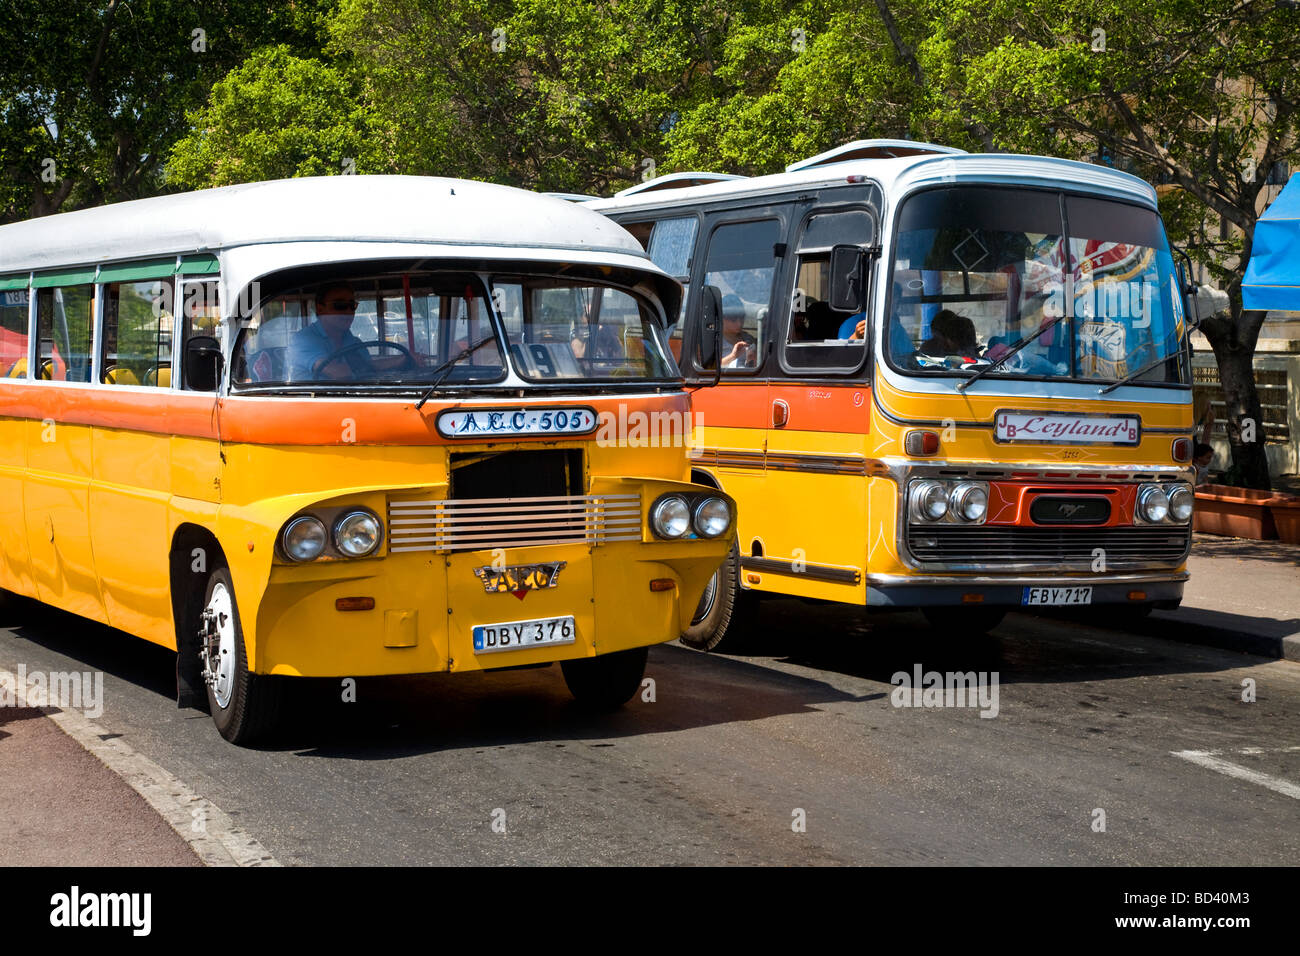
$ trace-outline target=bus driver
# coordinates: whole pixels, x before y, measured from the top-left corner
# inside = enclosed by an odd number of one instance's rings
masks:
[[[393,355],[375,358],[368,353],[361,340],[350,331],[358,305],[356,297],[350,285],[340,282],[320,287],[315,297],[316,321],[294,334],[290,346],[290,381],[351,380],[371,379],[376,371],[400,367],[410,362],[406,355]]]

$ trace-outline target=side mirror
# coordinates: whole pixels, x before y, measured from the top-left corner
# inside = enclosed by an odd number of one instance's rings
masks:
[[[837,245],[831,250],[829,303],[831,308],[837,311],[855,313],[862,311],[865,306],[865,289],[864,274],[865,252],[861,247],[849,245]]]
[[[188,390],[204,392],[215,392],[221,379],[224,363],[220,344],[216,338],[208,336],[195,336],[186,340],[184,356],[185,386]]]
[[[1178,284],[1182,299],[1187,335],[1198,328],[1200,323],[1199,308],[1199,286],[1192,278],[1194,271],[1192,263],[1187,253],[1181,249],[1172,250],[1182,261],[1176,263],[1176,269],[1178,276]]]
[[[695,323],[697,364],[702,369],[715,372],[715,382],[720,379],[720,365],[723,343],[721,318],[722,304],[722,292],[717,286],[705,285],[701,287],[697,308],[697,315]]]

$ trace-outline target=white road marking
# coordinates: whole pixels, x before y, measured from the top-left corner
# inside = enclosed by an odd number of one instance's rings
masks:
[[[258,841],[237,825],[219,808],[155,762],[134,750],[119,737],[103,738],[104,726],[77,711],[28,703],[23,687],[12,672],[0,667],[0,679],[16,689],[20,706],[32,706],[40,710],[67,734],[100,760],[139,794],[193,850],[205,866],[242,866],[277,867],[282,865]],[[195,821],[203,820],[202,828],[195,831]]]
[[[1300,800],[1300,785],[1285,779],[1262,773],[1239,765],[1223,759],[1220,755],[1223,751],[1201,751],[1188,750],[1172,752],[1175,756],[1231,777],[1259,785],[1292,798]],[[1266,752],[1256,747],[1248,747],[1236,752],[1246,755],[1254,755]],[[1300,747],[1277,748],[1274,752],[1296,752]]]

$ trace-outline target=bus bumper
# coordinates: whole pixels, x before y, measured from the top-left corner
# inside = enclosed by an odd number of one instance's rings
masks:
[[[970,605],[1012,608],[1025,606],[1026,588],[1092,588],[1090,605],[1126,605],[1149,604],[1159,607],[1176,607],[1181,600],[1188,572],[1166,572],[1095,576],[1013,577],[972,576],[968,578],[871,575],[867,580],[866,601],[868,607],[908,609],[938,606]]]

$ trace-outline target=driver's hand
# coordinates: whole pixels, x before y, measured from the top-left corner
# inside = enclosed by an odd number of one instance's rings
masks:
[[[346,380],[352,378],[352,371],[350,366],[342,359],[337,359],[323,366],[320,370],[320,375],[325,378],[335,380]]]

